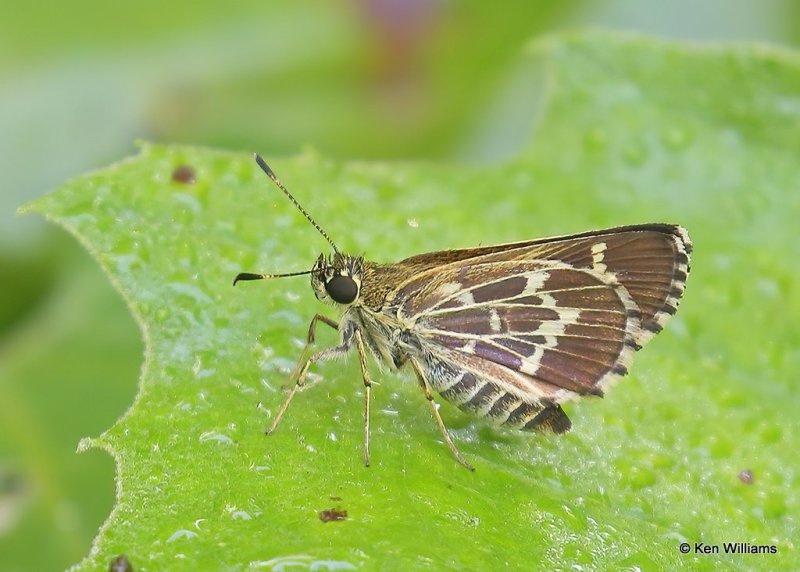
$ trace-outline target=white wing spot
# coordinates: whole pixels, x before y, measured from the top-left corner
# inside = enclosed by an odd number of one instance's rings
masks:
[[[605,242],[600,242],[592,245],[592,268],[601,273],[605,272],[607,268],[605,264],[603,264],[603,259],[606,257],[605,252],[608,247]]]
[[[593,269],[601,273],[605,273],[608,267],[603,263],[604,257],[604,253],[607,248],[607,244],[603,242],[592,245],[591,250],[592,257]]]
[[[463,287],[457,282],[449,282],[441,285],[438,289],[437,294],[442,297],[447,297],[459,291]]]
[[[550,275],[549,272],[541,271],[534,271],[524,274],[527,278],[527,283],[521,295],[537,295],[541,290],[545,282]]]
[[[475,301],[473,296],[471,292],[468,291],[461,294],[457,297],[457,300],[466,306],[469,305],[474,305]]]
[[[600,254],[603,252],[607,249],[607,244],[604,242],[600,242],[595,244],[591,246],[591,252],[594,256],[596,254]]]
[[[490,327],[492,332],[499,333],[501,330],[501,326],[502,326],[500,318],[496,310],[491,308],[490,315]]]

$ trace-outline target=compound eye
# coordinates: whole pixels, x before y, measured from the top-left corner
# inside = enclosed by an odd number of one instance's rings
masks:
[[[350,276],[344,276],[338,275],[333,277],[325,283],[325,289],[333,300],[340,304],[350,304],[355,300],[358,294],[358,287],[355,281]]]

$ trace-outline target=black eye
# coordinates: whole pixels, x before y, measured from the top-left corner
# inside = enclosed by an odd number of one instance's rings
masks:
[[[348,304],[354,301],[358,294],[358,287],[355,281],[350,277],[337,275],[325,283],[325,289],[334,301],[341,304]]]

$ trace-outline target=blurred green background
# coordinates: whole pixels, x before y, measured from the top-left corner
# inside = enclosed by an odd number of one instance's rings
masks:
[[[0,283],[0,570],[60,569],[81,560],[114,501],[113,461],[99,450],[76,456],[78,439],[103,432],[123,413],[135,395],[142,345],[136,324],[95,263],[67,234],[35,217],[14,218],[16,207],[74,176],[135,153],[134,141],[141,139],[259,151],[266,156],[290,155],[309,146],[334,158],[409,158],[490,163],[512,156],[528,140],[538,112],[529,95],[541,85],[516,65],[522,47],[539,34],[585,26],[615,28],[699,41],[763,41],[795,46],[800,39],[800,3],[792,0],[679,2],[515,0],[501,4],[431,0],[357,0],[330,2],[289,1],[222,3],[192,1],[122,3],[72,0],[48,4],[0,3]]]

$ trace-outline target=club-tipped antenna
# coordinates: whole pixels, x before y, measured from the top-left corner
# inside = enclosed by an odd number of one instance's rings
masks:
[[[233,281],[234,286],[240,281],[258,280],[267,279],[289,277],[311,274],[310,270],[305,271],[277,274],[271,274],[255,273],[243,272],[238,274]]]
[[[340,252],[330,237],[300,204],[281,182],[264,160],[257,152],[254,155],[256,161],[259,166],[265,173],[276,185],[291,201],[295,206],[315,228],[327,241],[333,247],[335,254]]]

